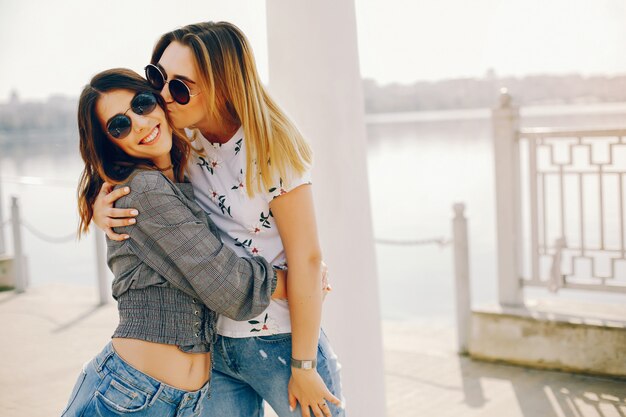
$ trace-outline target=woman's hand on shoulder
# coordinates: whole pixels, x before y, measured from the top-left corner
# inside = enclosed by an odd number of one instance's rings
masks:
[[[136,222],[134,217],[138,215],[138,211],[134,209],[119,209],[113,207],[114,203],[120,198],[130,193],[130,187],[122,187],[115,189],[113,184],[105,182],[102,186],[93,206],[93,221],[99,228],[105,232],[109,239],[116,241],[122,241],[128,239],[130,235],[114,233],[113,228],[131,225]]]

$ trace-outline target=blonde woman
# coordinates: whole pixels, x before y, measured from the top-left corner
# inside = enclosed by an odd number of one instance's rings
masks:
[[[168,112],[175,127],[185,128],[194,141],[196,154],[187,164],[187,174],[194,188],[196,199],[220,229],[225,243],[239,254],[261,255],[276,267],[289,269],[288,301],[274,299],[265,311],[251,320],[238,321],[220,315],[211,387],[213,393],[205,409],[205,416],[254,417],[263,415],[263,399],[282,417],[297,415],[325,417],[346,415],[341,399],[339,365],[326,336],[320,328],[322,302],[320,262],[322,258],[316,227],[310,177],[312,153],[299,131],[269,95],[259,79],[252,51],[244,34],[234,25],[224,22],[192,24],[163,35],[156,45],[150,63],[146,68],[146,77],[153,87],[160,90],[167,103]],[[111,239],[120,240],[128,236],[113,233],[112,227],[129,224],[131,212],[112,209],[111,203],[118,195],[104,196],[95,203],[95,220]]]

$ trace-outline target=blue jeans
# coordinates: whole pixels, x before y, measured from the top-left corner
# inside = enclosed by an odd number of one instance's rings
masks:
[[[203,405],[205,405],[209,387],[208,382],[199,390],[191,392],[178,389],[165,384],[141,372],[125,362],[116,354],[111,343],[108,343],[100,354],[85,365],[76,383],[62,417],[98,416],[103,417],[131,415],[135,417],[153,416],[166,417],[170,416],[183,417],[199,416]]]
[[[291,356],[291,333],[243,338],[231,338],[219,336],[213,354],[214,366],[211,382],[211,395],[202,412],[202,417],[260,417],[264,415],[263,400],[267,401],[280,417],[301,417],[300,405],[292,413],[289,409],[288,394],[288,384],[291,374],[290,360]],[[319,341],[317,356],[317,371],[332,394],[342,400],[340,377],[340,366],[326,336],[322,330]],[[328,402],[333,417],[345,417],[345,410]]]

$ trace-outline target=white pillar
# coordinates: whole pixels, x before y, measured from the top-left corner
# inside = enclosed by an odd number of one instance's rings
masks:
[[[13,235],[14,255],[14,265],[13,267],[16,293],[23,293],[26,289],[28,281],[25,257],[22,247],[22,240],[20,214],[18,197],[12,196],[11,201],[11,218]]]
[[[270,90],[273,96],[294,120],[313,147],[315,154],[313,177],[317,219],[324,257],[329,267],[331,283],[335,289],[325,300],[323,325],[342,364],[343,391],[346,398],[348,415],[363,417],[385,417],[384,384],[380,313],[366,161],[366,139],[363,98],[357,47],[355,8],[353,1],[318,0],[314,1],[273,0],[266,2],[267,14]]]
[[[457,352],[463,354],[467,352],[471,321],[471,297],[469,271],[469,249],[467,220],[464,214],[465,209],[465,205],[461,203],[456,203],[453,207],[454,212],[453,227],[455,284],[457,329]]]
[[[498,275],[498,293],[500,305],[520,305],[523,301],[519,264],[521,259],[521,220],[519,147],[517,139],[517,135],[519,128],[519,109],[511,103],[511,96],[503,89],[500,96],[500,105],[492,111],[496,198],[497,232],[498,249],[497,253]]]
[[[105,305],[111,300],[111,285],[110,272],[107,266],[106,251],[107,253],[105,234],[98,227],[93,227],[95,244],[96,258],[96,271],[99,301],[99,305]]]
[[[0,174],[0,255],[6,254],[6,250],[4,234],[4,224],[3,207],[4,201],[3,203],[2,192],[2,177]],[[1,175],[1,171],[0,169],[0,173]]]

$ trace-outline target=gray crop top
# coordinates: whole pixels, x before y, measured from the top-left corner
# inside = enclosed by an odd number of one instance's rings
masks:
[[[172,344],[187,352],[210,352],[215,335],[217,312],[235,320],[245,320],[256,316],[267,308],[276,285],[276,275],[270,264],[261,257],[241,258],[221,242],[218,230],[207,214],[194,202],[191,183],[173,183],[158,171],[136,170],[126,183],[118,186],[129,186],[132,192],[116,201],[116,208],[134,208],[140,211],[135,225],[116,228],[116,232],[129,234],[131,238],[120,242],[108,240],[107,262],[114,275],[112,293],[118,304],[120,322],[112,337],[136,338],[158,343]]]

